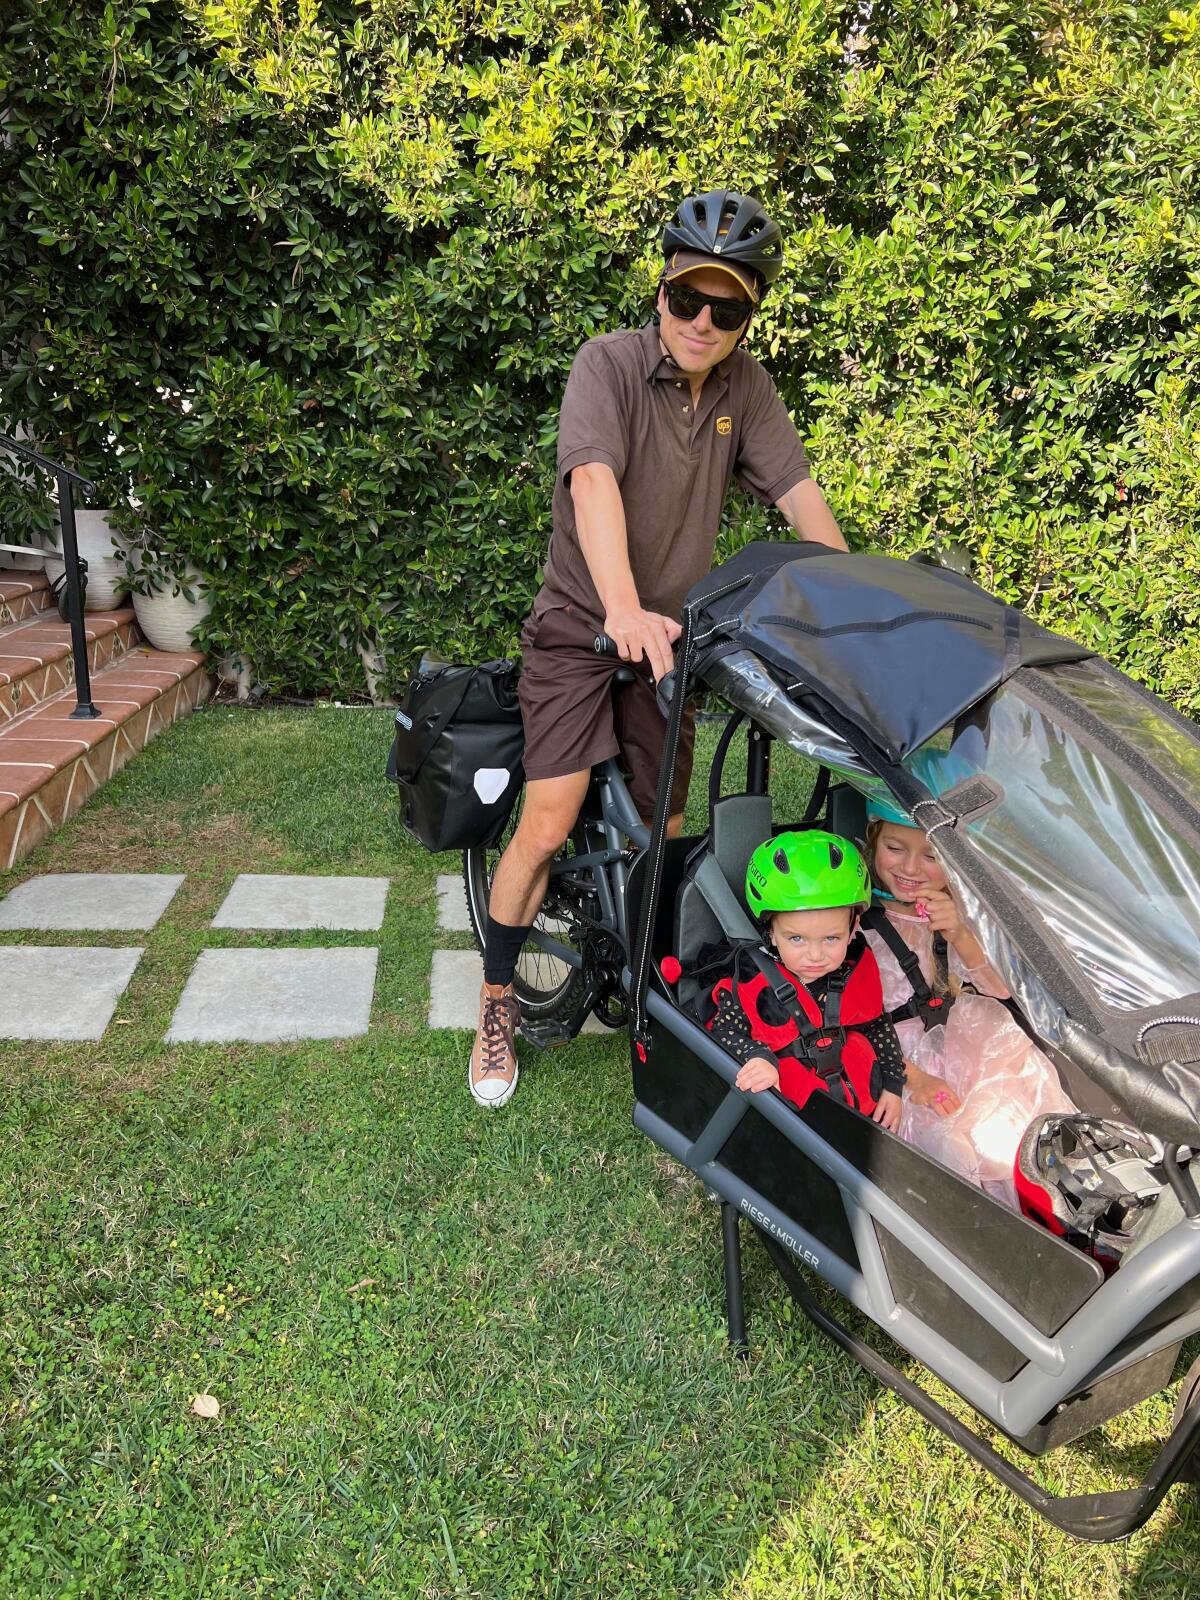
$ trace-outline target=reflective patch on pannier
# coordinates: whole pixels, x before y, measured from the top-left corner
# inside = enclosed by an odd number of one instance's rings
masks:
[[[503,796],[511,779],[511,774],[507,768],[483,767],[476,770],[472,786],[482,803],[490,806]]]

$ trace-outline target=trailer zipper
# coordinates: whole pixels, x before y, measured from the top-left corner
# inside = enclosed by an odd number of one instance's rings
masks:
[[[1136,1041],[1139,1045],[1147,1034],[1158,1026],[1169,1025],[1189,1025],[1200,1027],[1200,1017],[1188,1016],[1166,1016],[1152,1019],[1141,1028],[1136,1037]]]

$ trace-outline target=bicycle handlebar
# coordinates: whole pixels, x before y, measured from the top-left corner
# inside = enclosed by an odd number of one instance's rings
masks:
[[[674,669],[658,681],[651,676],[650,682],[655,689],[661,705],[665,708],[669,704],[674,686]],[[598,633],[594,639],[594,649],[598,655],[611,658],[619,655],[618,647],[611,637],[603,633]]]

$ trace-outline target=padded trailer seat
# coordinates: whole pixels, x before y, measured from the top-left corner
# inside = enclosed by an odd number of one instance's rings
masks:
[[[704,947],[726,939],[754,939],[758,934],[743,897],[746,872],[753,850],[773,832],[771,801],[769,795],[735,794],[721,798],[712,806],[708,842],[702,841],[690,862],[676,902],[674,950],[686,970]],[[678,1002],[687,1006],[695,996],[698,986],[694,979],[684,976],[678,986]]]
[[[866,801],[863,795],[849,784],[838,783],[831,785],[827,796],[825,820],[822,824],[828,831],[861,843],[865,841],[867,821]]]
[[[727,939],[757,939],[758,931],[743,898],[746,873],[752,852],[775,831],[770,796],[741,793],[722,797],[712,806],[708,841],[701,843],[688,866],[676,903],[673,949],[686,970],[704,947]],[[818,823],[803,823],[795,826],[823,828],[858,841],[864,837],[866,821],[865,800],[850,784],[835,784],[828,790],[826,819]],[[685,975],[678,985],[678,1000],[685,1006],[694,999],[698,984]]]

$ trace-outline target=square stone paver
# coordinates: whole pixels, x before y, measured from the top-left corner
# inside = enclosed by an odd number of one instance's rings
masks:
[[[169,1042],[286,1042],[300,1039],[350,1037],[366,1033],[369,1024],[378,954],[376,948],[260,949],[237,948],[202,951],[189,978],[167,1034]]]
[[[184,875],[125,873],[63,873],[38,876],[16,886],[0,902],[0,929],[144,931],[154,927],[184,881]]]
[[[32,1040],[100,1040],[142,954],[142,948],[78,948],[25,946],[0,948],[0,1038]]]
[[[213,920],[212,927],[269,930],[329,929],[370,930],[381,928],[389,879],[377,877],[342,877],[242,874],[237,877]]]
[[[438,928],[445,931],[471,931],[464,880],[461,875],[438,875],[437,880],[438,912]]]
[[[459,951],[438,950],[433,953],[428,1024],[430,1028],[466,1029],[474,1031],[478,1023],[479,997],[483,974],[482,957],[477,950]],[[581,1031],[586,1035],[602,1034],[610,1032],[589,1015]]]

